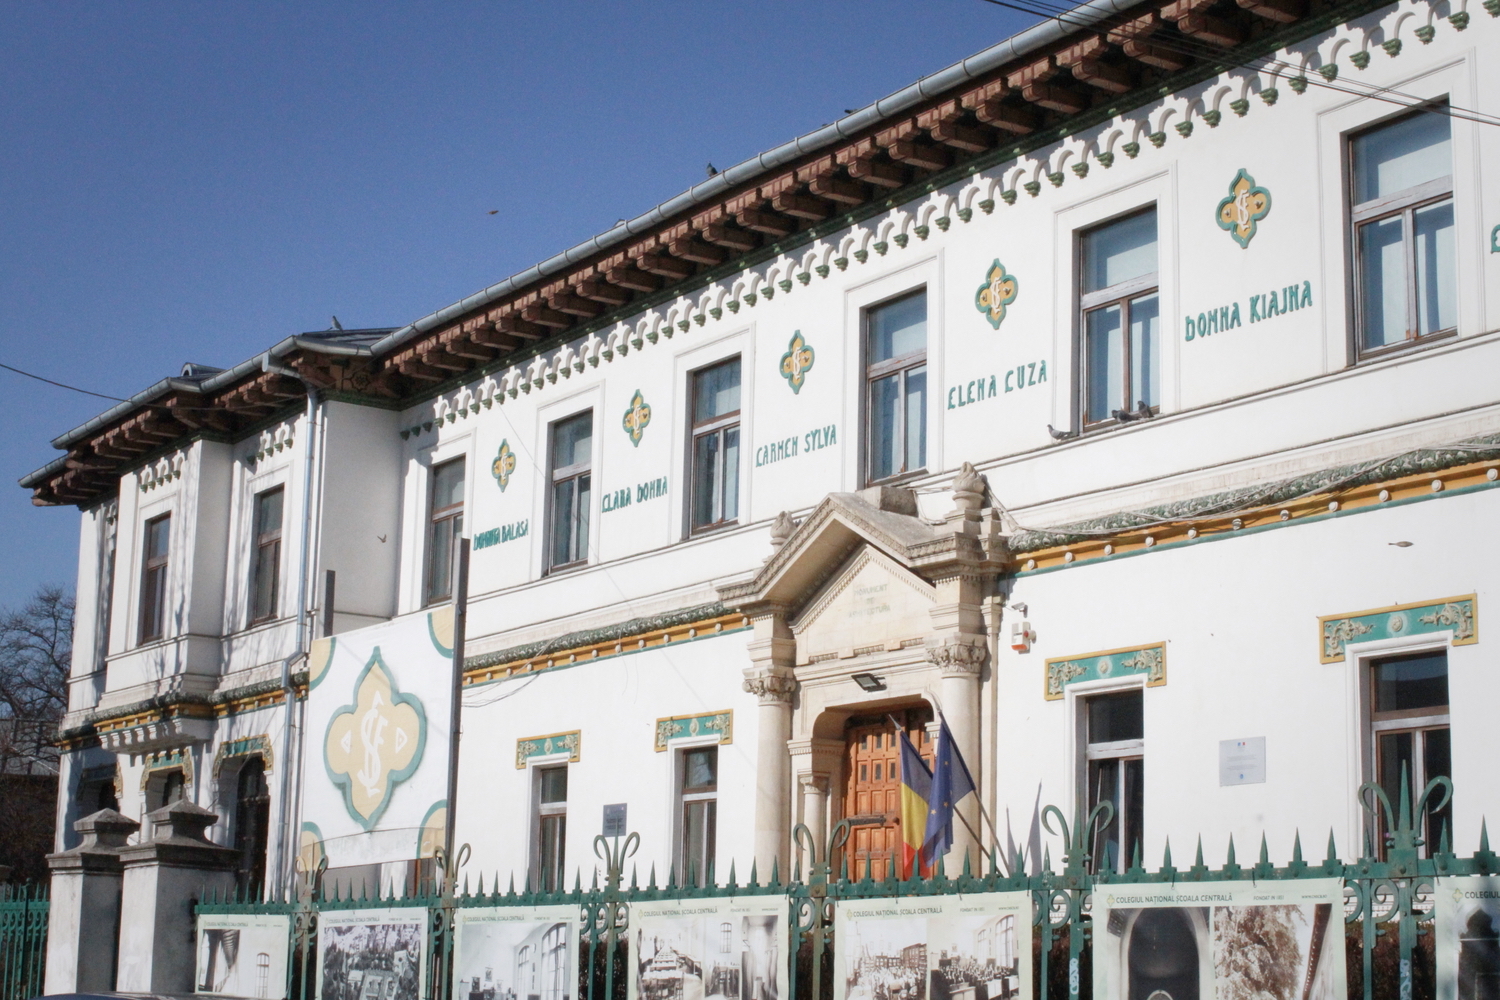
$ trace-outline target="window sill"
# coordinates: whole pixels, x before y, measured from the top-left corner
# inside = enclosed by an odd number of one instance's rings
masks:
[[[713,523],[709,525],[697,526],[690,529],[687,538],[691,539],[704,537],[740,526],[738,519]]]
[[[548,568],[544,575],[548,577],[559,575],[563,575],[588,568],[590,564],[587,560],[581,560],[576,562],[552,567]]]
[[[1457,340],[1457,327],[1398,343],[1370,349],[1357,348],[1354,366],[1369,364],[1416,353]]]
[[[899,487],[911,482],[921,479],[929,475],[928,470],[924,468],[903,473],[883,479],[867,481],[864,488],[892,487]]]

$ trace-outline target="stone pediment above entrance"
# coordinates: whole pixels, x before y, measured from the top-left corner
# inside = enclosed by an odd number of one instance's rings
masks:
[[[790,625],[797,640],[797,664],[803,665],[923,644],[923,637],[931,631],[930,610],[937,596],[935,587],[869,545],[860,548],[803,608]]]

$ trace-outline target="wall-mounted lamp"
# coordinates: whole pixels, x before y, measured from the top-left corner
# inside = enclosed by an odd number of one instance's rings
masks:
[[[851,678],[864,692],[876,692],[886,690],[886,685],[883,679],[869,672],[855,673]]]

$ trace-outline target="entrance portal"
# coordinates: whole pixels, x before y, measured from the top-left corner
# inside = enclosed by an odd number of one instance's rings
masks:
[[[899,865],[902,843],[900,823],[901,776],[897,721],[930,768],[933,754],[926,727],[933,718],[932,708],[925,706],[894,710],[888,715],[851,717],[845,725],[845,764],[846,784],[842,814],[853,826],[845,851],[851,880],[867,876],[878,881],[891,874],[900,875]]]

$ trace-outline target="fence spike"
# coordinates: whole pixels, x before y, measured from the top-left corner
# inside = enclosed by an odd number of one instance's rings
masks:
[[[653,860],[650,869],[649,876],[648,889],[653,891],[657,889],[655,865]]]
[[[1195,863],[1195,867],[1204,867],[1203,856],[1202,838],[1200,833],[1197,843]]]
[[[575,868],[575,886],[573,891],[575,895],[581,893],[581,871],[577,868]]]
[[[1134,846],[1132,854],[1132,861],[1131,868],[1135,870],[1142,870],[1141,859],[1141,845],[1138,839]]]
[[[634,891],[638,889],[638,872],[636,863],[632,863],[630,886],[630,890]]]
[[[1050,844],[1044,848],[1043,871],[1046,872],[1051,872],[1050,857]]]
[[[1405,831],[1413,828],[1410,797],[1410,786],[1407,765],[1403,760],[1401,772],[1401,780],[1398,819],[1398,829]]]
[[[732,857],[731,862],[731,868],[728,879],[728,887],[736,887],[736,868],[734,859]]]
[[[1440,854],[1447,854],[1451,853],[1448,821],[1445,819],[1442,824],[1441,828],[1439,849],[1438,850]]]
[[[591,891],[597,892],[599,887],[599,875],[597,867],[593,871]]]
[[[756,859],[752,858],[752,866],[749,885],[753,887],[758,885],[758,871]]]
[[[463,889],[463,896],[467,898],[470,894],[469,879],[467,873],[464,878]],[[482,880],[482,873],[481,875],[481,882]]]
[[[840,881],[848,883],[849,879],[848,858],[846,856],[841,858],[840,865]]]
[[[1293,865],[1299,865],[1303,863],[1303,858],[1302,847],[1300,841],[1300,829],[1294,829],[1294,844],[1292,858]]]
[[[509,881],[508,895],[512,897],[516,896],[514,873],[512,870]]]
[[[1482,816],[1479,846],[1479,852],[1486,854],[1490,852],[1490,848],[1487,830],[1487,819]]]
[[[1227,854],[1226,867],[1230,867],[1236,865],[1236,855],[1233,834],[1231,834],[1229,838]]]
[[[675,862],[669,866],[667,880],[665,888],[669,890],[676,888],[677,884],[676,875],[676,867]]]
[[[775,886],[780,886],[779,862],[779,858],[773,858],[771,878],[770,885]]]
[[[1263,831],[1258,862],[1262,865],[1269,865],[1268,845],[1265,833]]]
[[[1164,853],[1162,868],[1167,869],[1172,868],[1172,856],[1170,844],[1170,838],[1168,837],[1165,842]]]
[[[1331,826],[1328,841],[1328,853],[1325,862],[1326,866],[1336,865],[1338,860],[1334,832]]]

